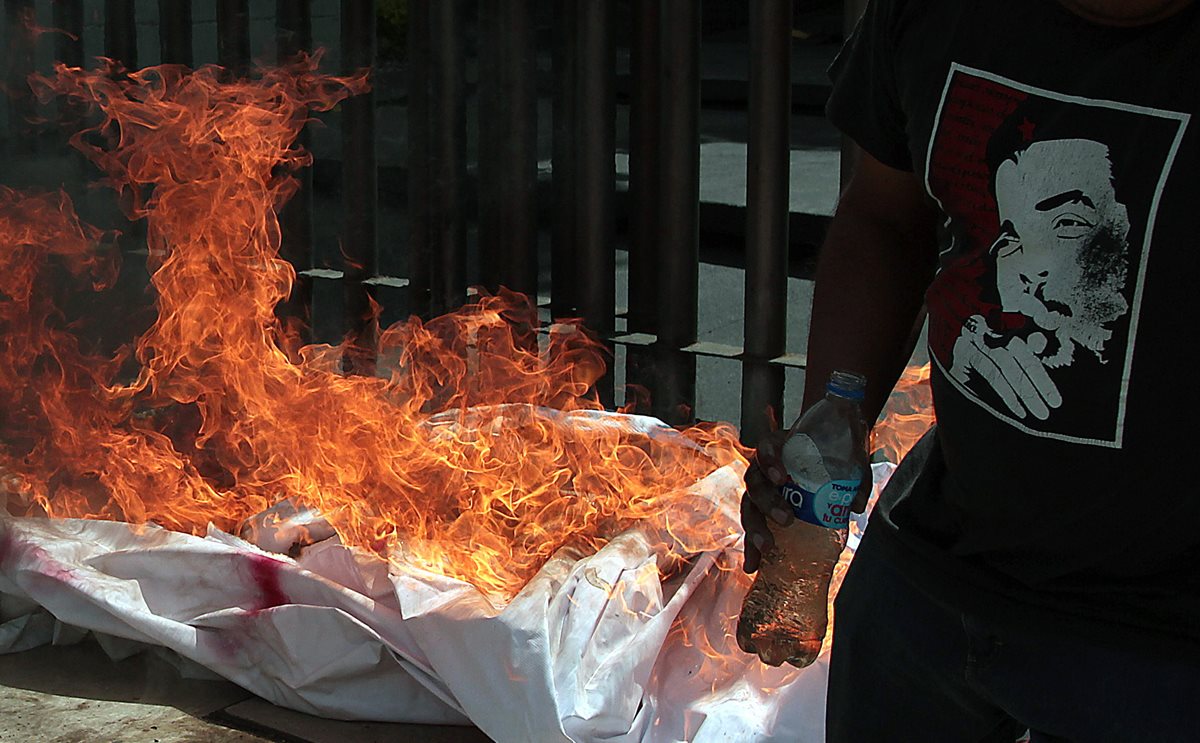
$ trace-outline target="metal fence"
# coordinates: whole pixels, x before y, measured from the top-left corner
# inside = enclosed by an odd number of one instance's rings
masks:
[[[333,281],[341,288],[341,312],[355,348],[349,363],[364,368],[371,366],[368,299],[399,290],[412,314],[430,317],[467,302],[467,223],[478,219],[479,284],[492,291],[502,285],[537,297],[540,277],[550,273],[549,313],[580,318],[609,343],[627,347],[626,379],[650,390],[655,414],[675,424],[690,421],[696,394],[696,355],[713,354],[742,362],[742,426],[744,439],[754,441],[767,425],[766,409],[782,410],[785,365],[804,362],[785,355],[789,212],[790,59],[794,0],[752,0],[749,5],[748,184],[744,256],[746,297],[744,347],[697,344],[698,314],[701,3],[696,0],[625,0],[621,21],[629,31],[629,298],[624,331],[617,332],[615,249],[616,3],[612,0],[407,0],[407,272],[402,276],[380,276],[376,127],[378,112],[372,92],[345,102],[341,108],[341,169],[344,260],[339,272],[314,270],[313,175],[304,172],[300,191],[281,213],[284,256],[296,266],[301,278],[286,312],[301,316],[310,311],[315,284]],[[548,204],[538,204],[538,102],[535,27],[547,11],[553,24],[552,179]],[[376,0],[340,0],[340,67],[347,72],[376,65]],[[240,75],[251,66],[251,0],[214,0],[218,63]],[[32,0],[6,0],[11,130],[33,115],[20,83],[34,67],[34,55],[23,35],[12,32],[21,17],[42,12]],[[193,0],[157,0],[160,60],[189,65],[193,62]],[[103,53],[131,68],[138,66],[137,1],[103,0]],[[313,0],[274,0],[275,52],[280,61],[313,46]],[[478,24],[478,109],[480,117],[477,178],[468,182],[464,28],[468,20]],[[84,0],[53,0],[54,58],[72,65],[84,64]],[[539,233],[550,233],[550,266],[539,265]],[[600,399],[612,404],[612,375],[600,384]],[[861,0],[847,0],[847,18],[857,17]]]

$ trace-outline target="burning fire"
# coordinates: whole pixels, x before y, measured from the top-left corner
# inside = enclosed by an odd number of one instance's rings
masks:
[[[340,374],[341,348],[295,345],[273,314],[295,281],[294,269],[278,256],[280,233],[275,211],[296,188],[290,172],[310,159],[292,145],[310,110],[322,111],[367,88],[366,76],[323,77],[311,57],[290,68],[264,71],[259,78],[228,82],[217,68],[156,67],[130,73],[57,67],[56,76],[33,81],[39,94],[91,105],[101,121],[71,141],[102,169],[132,218],[145,219],[157,318],[133,343],[112,354],[88,339],[88,313],[69,312],[66,291],[106,293],[117,277],[118,259],[97,230],[80,222],[67,195],[0,192],[0,459],[11,513],[152,523],[183,532],[202,532],[210,522],[227,531],[286,498],[320,512],[346,543],[386,556],[402,551],[406,559],[469,582],[495,598],[511,597],[561,547],[592,551],[637,521],[717,506],[690,501],[684,489],[722,465],[746,461],[732,428],[718,424],[658,437],[603,423],[588,413],[601,408],[590,389],[603,370],[603,349],[582,331],[550,334],[538,350],[526,350],[518,328],[537,325],[536,309],[523,296],[502,292],[428,323],[412,319],[380,334],[380,352],[399,359],[389,379]],[[726,542],[737,526],[701,515],[669,530],[668,550],[689,554]]]
[[[99,230],[80,222],[66,193],[26,194],[0,188],[0,487],[12,514],[121,520],[200,534],[210,522],[227,532],[283,502],[317,511],[352,546],[468,581],[499,602],[511,597],[561,548],[590,553],[640,521],[664,525],[664,554],[680,556],[723,547],[739,528],[728,516],[737,508],[689,496],[686,488],[722,466],[747,464],[733,428],[721,425],[645,434],[595,415],[601,407],[590,389],[604,369],[604,351],[580,328],[546,335],[536,351],[525,340],[538,315],[526,297],[504,292],[427,323],[412,319],[380,333],[380,356],[398,359],[389,378],[343,376],[341,348],[298,345],[273,315],[296,279],[292,267],[278,257],[280,237],[276,211],[296,187],[290,172],[310,159],[292,145],[307,117],[367,88],[365,76],[322,77],[313,59],[232,83],[213,67],[192,72],[167,66],[129,73],[62,68],[35,83],[39,94],[93,107],[101,121],[71,141],[105,172],[132,217],[145,220],[156,318],[130,345],[108,350],[89,332],[118,276],[119,256]],[[795,669],[768,669],[738,650],[733,635],[737,608],[750,581],[731,553],[716,558],[723,594],[689,607],[673,630],[704,678],[745,677],[766,694],[795,678]],[[929,424],[922,396],[929,367],[906,373],[875,444],[895,462]]]
[[[930,363],[921,366],[910,366],[905,369],[888,399],[878,421],[871,431],[871,447],[875,456],[897,465],[935,422],[929,383]],[[844,579],[853,555],[852,551],[845,549],[836,564],[831,578],[828,602],[830,622],[822,650],[827,650],[832,641],[833,631],[834,601]],[[877,490],[869,497],[867,513],[874,507],[879,495]],[[860,526],[852,521],[850,529],[857,534]]]
[[[907,453],[935,422],[929,381],[931,364],[927,363],[922,366],[911,366],[906,369],[895,386],[878,423],[872,431],[872,449],[889,462],[898,464]]]

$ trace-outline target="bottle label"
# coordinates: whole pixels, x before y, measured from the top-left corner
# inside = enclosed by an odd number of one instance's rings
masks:
[[[797,519],[813,524],[830,528],[844,529],[848,527],[851,505],[860,485],[861,479],[845,479],[826,482],[815,491],[809,491],[790,481],[781,488],[782,494]]]

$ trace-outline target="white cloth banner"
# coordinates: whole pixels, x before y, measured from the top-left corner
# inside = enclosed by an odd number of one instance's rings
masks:
[[[0,652],[15,652],[47,643],[75,641],[90,630],[116,658],[154,645],[177,653],[185,671],[197,664],[279,705],[330,718],[476,725],[496,741],[822,741],[827,659],[824,655],[807,669],[773,669],[738,651],[730,635],[746,587],[740,573],[740,542],[697,555],[667,580],[661,580],[654,528],[629,529],[594,555],[579,557],[560,552],[505,607],[495,607],[470,584],[353,551],[332,538],[310,546],[295,561],[213,528],[202,538],[145,526],[96,521],[0,517]],[[721,502],[727,518],[736,520],[742,472],[725,466],[692,487],[694,496]],[[877,465],[876,480],[890,473],[890,465]]]

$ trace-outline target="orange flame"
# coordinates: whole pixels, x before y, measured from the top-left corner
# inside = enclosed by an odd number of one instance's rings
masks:
[[[536,309],[522,296],[505,291],[425,324],[414,318],[380,334],[381,357],[399,359],[389,379],[340,375],[341,349],[312,345],[290,355],[273,308],[290,293],[295,270],[278,256],[280,234],[275,210],[296,188],[289,171],[310,161],[293,143],[309,110],[324,110],[367,88],[365,76],[329,77],[316,73],[317,58],[304,58],[294,66],[236,82],[223,81],[220,69],[164,66],[121,75],[58,67],[56,76],[34,81],[42,97],[60,95],[98,107],[101,123],[71,140],[105,172],[133,217],[145,219],[158,319],[130,348],[106,357],[85,343],[87,320],[68,316],[45,288],[62,282],[62,267],[76,284],[100,291],[113,281],[116,260],[97,248],[99,234],[79,222],[64,195],[32,196],[0,191],[0,469],[10,479],[10,512],[122,520],[199,533],[210,521],[226,531],[286,498],[319,511],[347,543],[383,555],[398,554],[504,599],[519,590],[554,552],[566,546],[593,551],[631,524],[673,512],[702,512],[670,528],[667,549],[686,554],[724,543],[735,528],[727,519],[709,519],[684,489],[721,465],[745,462],[732,427],[695,427],[674,436],[640,433],[588,415],[601,407],[589,390],[603,371],[602,349],[581,330],[549,334],[539,349],[528,349],[519,327],[537,327]]]
[[[774,670],[761,664],[756,657],[742,652],[737,644],[734,632],[738,618],[737,611],[753,580],[742,572],[739,566],[729,566],[723,554],[715,566],[723,572],[718,581],[727,613],[713,612],[706,607],[704,616],[696,616],[693,604],[686,605],[679,621],[672,631],[690,652],[690,661],[697,670],[694,676],[709,680],[715,693],[716,686],[732,678],[751,679],[758,693],[770,695],[794,680],[798,671],[786,665]],[[891,462],[898,463],[934,422],[929,384],[930,365],[907,367],[896,385],[872,434],[872,448]],[[828,628],[822,644],[822,655],[830,650],[834,633],[834,603],[854,554],[852,549],[844,549],[834,566],[827,599]],[[879,495],[875,492],[869,501],[872,506]],[[714,597],[709,603],[720,605]],[[857,525],[852,523],[851,530],[857,530]]]
[[[895,386],[871,434],[873,451],[890,462],[898,464],[908,452],[935,422],[929,383],[930,363],[907,367]],[[853,557],[853,552],[847,549],[842,552],[831,576],[827,608],[830,625],[821,649],[827,652],[832,642],[834,627],[834,603]],[[868,511],[874,507],[879,495],[876,490],[868,501]],[[859,526],[851,523],[852,534],[857,532]]]
[[[890,462],[899,463],[904,456],[935,422],[929,383],[930,363],[920,366],[911,366],[906,369],[894,388],[877,423],[872,432],[872,448]]]

